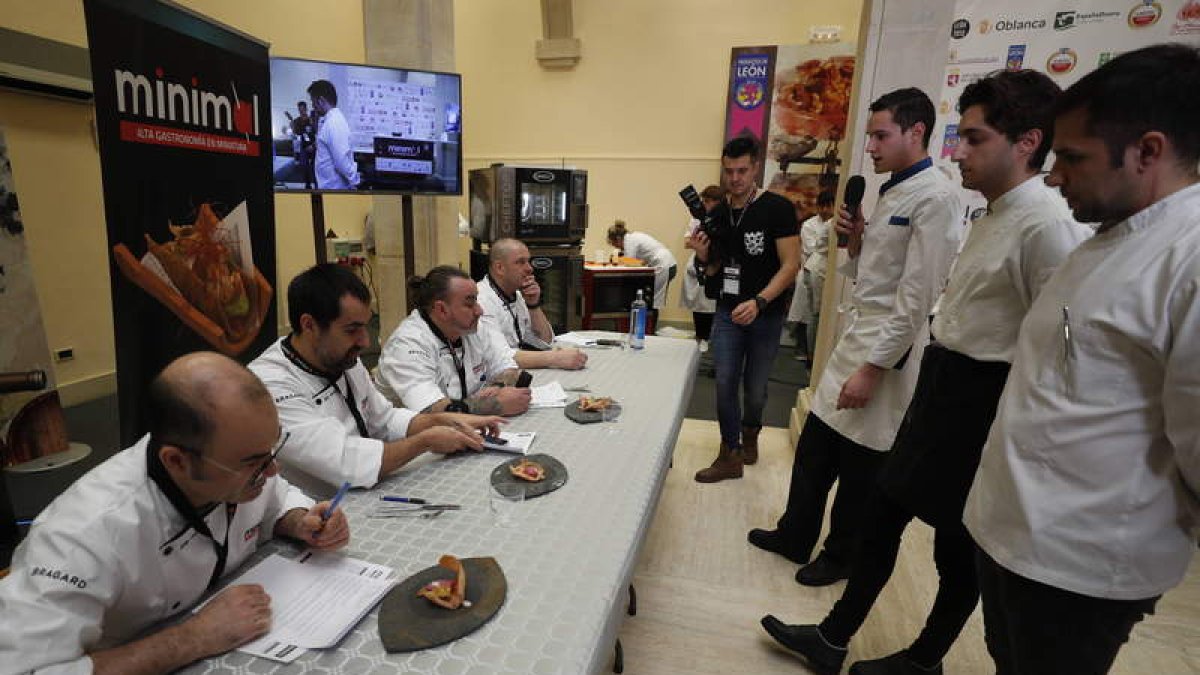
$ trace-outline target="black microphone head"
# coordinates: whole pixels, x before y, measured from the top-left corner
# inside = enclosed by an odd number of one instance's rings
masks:
[[[853,209],[860,205],[864,196],[866,186],[864,177],[860,175],[854,175],[849,178],[846,184],[844,192],[844,203]]]

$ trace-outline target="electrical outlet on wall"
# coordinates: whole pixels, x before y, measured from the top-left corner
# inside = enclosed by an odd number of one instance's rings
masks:
[[[810,43],[834,43],[840,41],[842,27],[839,25],[828,25],[824,26],[810,26]]]

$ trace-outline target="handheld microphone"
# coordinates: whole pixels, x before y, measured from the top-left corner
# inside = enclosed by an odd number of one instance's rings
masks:
[[[866,186],[864,177],[860,175],[854,175],[849,178],[845,187],[843,198],[845,205],[852,216],[856,216],[860,213],[861,205],[864,195]],[[837,242],[839,247],[846,247],[848,244],[848,236],[843,234],[839,233],[837,237]]]

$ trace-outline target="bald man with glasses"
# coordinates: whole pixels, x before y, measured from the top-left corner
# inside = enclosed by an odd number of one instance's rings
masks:
[[[294,539],[315,550],[337,549],[349,541],[348,523],[340,510],[327,516],[328,502],[316,504],[277,475],[276,456],[286,451],[289,433],[281,429],[271,394],[249,370],[222,355],[201,352],[185,355],[171,364],[152,382],[147,402],[151,429],[146,437],[89,472],[61,495],[34,521],[28,536],[15,552],[10,576],[0,583],[0,662],[6,672],[103,673],[137,674],[173,671],[193,661],[230,650],[266,633],[271,624],[270,597],[257,585],[231,586],[189,618],[157,630],[155,625],[191,609],[202,596],[245,562],[262,542],[274,536]]]

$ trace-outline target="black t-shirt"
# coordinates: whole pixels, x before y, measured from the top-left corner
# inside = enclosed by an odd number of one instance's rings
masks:
[[[730,209],[728,202],[723,202],[712,211],[711,220],[717,233],[714,238],[721,266],[716,277],[706,282],[722,285],[723,268],[732,262],[740,265],[740,291],[736,299],[723,293],[717,303],[723,306],[732,306],[749,299],[760,293],[779,270],[781,265],[776,244],[776,239],[798,236],[798,224],[794,205],[787,199],[770,191],[762,193],[744,209]],[[782,310],[786,294],[782,294],[768,305],[767,311]]]

